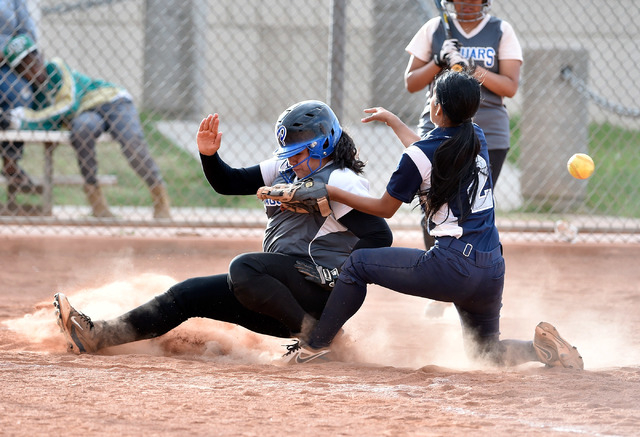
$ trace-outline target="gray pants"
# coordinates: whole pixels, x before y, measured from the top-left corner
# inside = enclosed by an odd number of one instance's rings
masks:
[[[121,149],[129,164],[133,169],[145,182],[150,188],[162,184],[163,180],[157,165],[151,156],[149,150],[135,105],[127,99],[121,99],[114,102],[104,104],[81,113],[71,121],[71,143],[74,148],[82,176],[86,184],[96,185],[97,181],[96,139],[104,132],[108,132],[120,144]]]

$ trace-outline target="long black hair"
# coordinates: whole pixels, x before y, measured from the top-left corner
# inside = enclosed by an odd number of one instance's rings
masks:
[[[341,169],[348,168],[355,172],[357,175],[363,173],[365,163],[358,158],[358,152],[354,141],[348,133],[343,130],[341,136],[335,147],[332,155],[334,163]]]
[[[435,151],[432,167],[430,188],[421,194],[427,198],[424,206],[426,218],[431,219],[443,205],[452,203],[458,199],[458,206],[462,212],[460,222],[464,221],[471,211],[471,206],[475,200],[479,179],[479,169],[476,163],[476,158],[480,151],[480,142],[475,132],[472,120],[479,106],[480,100],[480,84],[475,78],[463,72],[456,72],[447,70],[436,79],[434,97],[452,126],[459,126],[454,136],[443,141]],[[462,204],[461,192],[466,188],[471,196],[469,204]]]

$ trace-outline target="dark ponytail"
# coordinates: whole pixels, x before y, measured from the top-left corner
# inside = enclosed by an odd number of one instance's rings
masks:
[[[432,167],[430,188],[424,193],[426,197],[425,214],[430,221],[442,206],[458,200],[458,206],[462,212],[461,223],[470,214],[479,182],[479,170],[476,163],[476,158],[480,151],[480,142],[476,134],[471,120],[479,107],[480,99],[480,83],[474,78],[464,73],[459,73],[448,70],[436,79],[435,88],[435,99],[441,106],[441,110],[453,126],[460,126],[454,136],[442,142],[435,152]],[[462,205],[462,198],[459,194],[468,189],[471,196],[469,204]]]

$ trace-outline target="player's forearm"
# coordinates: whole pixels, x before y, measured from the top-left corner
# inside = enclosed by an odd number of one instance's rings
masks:
[[[211,186],[217,193],[225,195],[248,195],[255,194],[256,190],[264,184],[259,165],[245,168],[233,168],[227,165],[217,154],[210,156],[200,154],[204,173],[207,180]]]
[[[386,221],[382,218],[353,209],[353,210],[337,220],[359,238],[353,249],[367,248],[388,247],[392,245],[393,241],[393,235]]]
[[[385,196],[382,198],[376,198],[361,196],[346,191],[331,185],[326,186],[330,199],[344,204],[359,211],[379,217],[388,218],[392,217],[401,204],[399,202],[397,206],[385,201]]]
[[[400,118],[396,116],[386,124],[392,129],[405,148],[409,146],[419,140],[420,140],[420,136],[404,123]]]
[[[432,61],[431,61],[421,66],[405,72],[405,87],[411,94],[422,90],[434,81],[435,76],[442,70]]]
[[[385,123],[387,126],[391,127],[394,132],[403,145],[407,147],[420,139],[419,135],[417,134],[401,120],[398,116],[387,110],[381,107],[377,107],[373,108],[369,108],[364,110],[365,113],[370,114],[369,116],[365,117],[361,120],[364,123],[368,123],[374,121]]]
[[[516,94],[519,86],[519,81],[509,76],[492,72],[481,67],[477,67],[473,77],[476,77],[485,88],[500,96],[511,98]]]

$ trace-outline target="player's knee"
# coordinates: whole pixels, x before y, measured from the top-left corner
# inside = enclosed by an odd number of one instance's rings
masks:
[[[351,253],[351,254],[344,264],[341,271],[340,280],[349,284],[356,284],[362,286],[366,286],[367,284],[366,275],[363,269],[367,267],[368,263],[368,260],[366,256],[366,252],[371,249],[360,249]]]
[[[261,304],[265,300],[266,296],[265,289],[259,286],[257,279],[260,275],[261,266],[250,254],[243,254],[234,258],[230,263],[228,276],[229,286],[238,300],[244,305],[251,308]]]
[[[90,112],[86,112],[75,117],[71,122],[70,128],[72,140],[76,139],[97,138],[102,132],[102,127],[103,123],[101,117],[97,114]]]
[[[259,270],[259,266],[256,262],[255,259],[248,254],[242,254],[237,256],[230,262],[228,276],[230,283],[235,286],[241,286],[257,274]]]

